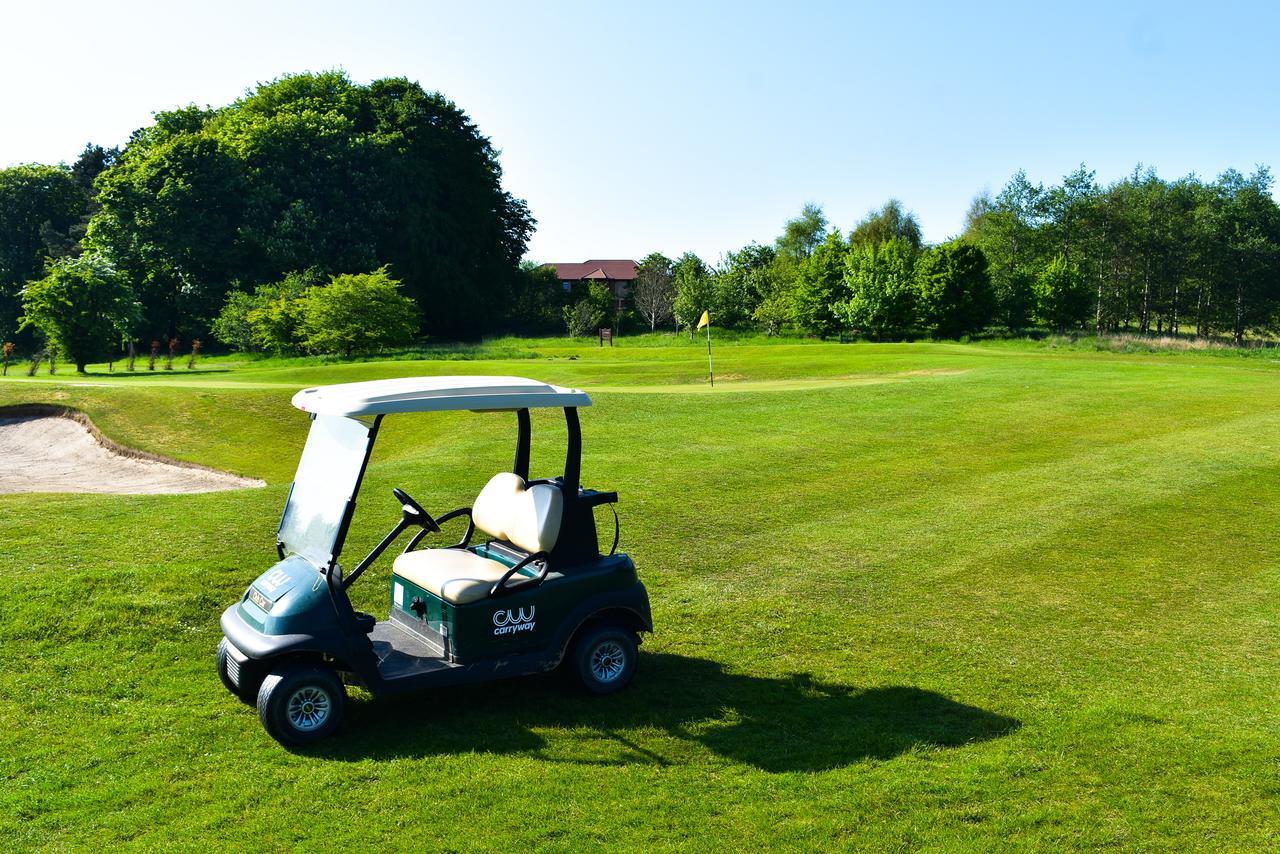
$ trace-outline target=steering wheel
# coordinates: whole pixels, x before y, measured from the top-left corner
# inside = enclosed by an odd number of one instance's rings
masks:
[[[441,532],[440,528],[436,521],[423,509],[419,503],[399,488],[393,488],[392,493],[402,507],[402,517],[405,523],[418,525],[432,532]]]

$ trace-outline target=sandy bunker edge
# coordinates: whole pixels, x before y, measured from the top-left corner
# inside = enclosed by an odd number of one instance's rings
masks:
[[[11,489],[0,479],[0,495],[27,492],[58,492],[108,494],[182,494],[264,487],[266,481],[245,477],[204,465],[170,458],[121,444],[105,436],[85,413],[65,406],[45,403],[25,403],[0,407],[0,423],[55,418],[66,419],[77,424],[100,451],[121,462],[128,461],[147,467],[162,467],[170,482],[159,487],[105,489],[99,481],[100,473],[94,471],[94,461],[86,460],[83,482],[78,490],[70,483],[44,488],[23,484]],[[180,480],[183,471],[190,473],[189,481],[183,485]]]

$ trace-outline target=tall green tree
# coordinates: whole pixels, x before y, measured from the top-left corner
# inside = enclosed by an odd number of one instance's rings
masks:
[[[842,321],[834,307],[848,298],[845,279],[845,259],[850,249],[838,230],[831,231],[824,240],[800,266],[795,288],[794,309],[797,324],[808,333],[821,336],[835,335],[840,331]]]
[[[915,267],[916,303],[920,324],[935,337],[951,338],[981,330],[991,322],[995,311],[995,300],[985,256],[976,245],[963,241],[954,241],[931,248],[922,254]]]
[[[835,313],[853,330],[880,339],[899,337],[909,331],[913,323],[915,309],[914,268],[916,249],[908,242],[894,237],[881,244],[869,243],[853,247],[846,257],[844,282],[849,298],[835,306]]]
[[[1044,188],[1030,182],[1020,169],[993,200],[982,196],[971,205],[964,238],[979,247],[988,261],[997,308],[997,320],[1015,333],[1030,325],[1034,308],[1033,282],[1035,274],[1041,267],[1043,236],[1039,231],[1042,220]]]
[[[87,254],[79,257],[51,262],[45,276],[26,285],[21,294],[23,310],[22,325],[37,329],[49,344],[74,362],[78,371],[83,373],[89,360],[104,357],[123,336],[131,334],[139,316],[139,305],[133,290],[124,276],[103,257]]]

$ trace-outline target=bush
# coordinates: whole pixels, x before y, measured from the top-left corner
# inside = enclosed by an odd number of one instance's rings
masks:
[[[303,346],[312,353],[339,352],[345,355],[407,345],[412,341],[420,325],[419,311],[413,300],[399,293],[399,284],[384,267],[369,273],[338,275],[327,286],[310,288],[301,299],[301,321],[298,331]]]

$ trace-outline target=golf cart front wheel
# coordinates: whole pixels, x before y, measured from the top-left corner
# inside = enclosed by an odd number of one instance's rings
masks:
[[[265,677],[258,693],[257,708],[261,722],[269,734],[283,745],[302,745],[319,741],[336,731],[344,711],[346,696],[344,687],[335,673],[327,667],[295,667],[273,671]]]
[[[617,625],[605,624],[587,630],[575,641],[569,664],[579,683],[590,693],[598,695],[610,694],[622,690],[632,680],[637,664],[637,641],[634,633]]]

